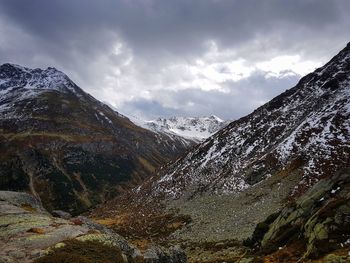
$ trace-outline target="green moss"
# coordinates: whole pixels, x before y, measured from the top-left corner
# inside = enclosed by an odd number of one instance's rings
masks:
[[[327,239],[328,237],[328,232],[326,226],[324,224],[318,223],[315,227],[315,231],[314,229],[316,239],[320,240]]]
[[[62,246],[58,248],[55,248],[48,254],[34,261],[34,263],[69,263],[73,262],[82,263],[120,263],[125,262],[123,255],[120,249],[116,247],[106,245],[96,241],[86,241],[70,240],[65,242],[65,246]]]
[[[330,254],[328,255],[324,258],[324,263],[344,263],[348,262],[346,258],[346,257],[339,256],[339,255]]]
[[[243,241],[243,245],[251,247],[256,246],[260,246],[260,243],[264,236],[268,231],[270,226],[277,218],[280,214],[280,212],[277,212],[270,215],[262,222],[258,223],[256,227],[252,236],[252,237],[249,238]]]
[[[21,208],[29,212],[33,212],[31,213],[37,212],[37,209],[31,206],[30,204],[24,203],[25,204],[21,204]]]

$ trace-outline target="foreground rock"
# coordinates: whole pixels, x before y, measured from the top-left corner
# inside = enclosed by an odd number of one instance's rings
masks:
[[[332,178],[321,180],[316,184],[303,196],[283,209],[278,216],[268,227],[268,231],[263,236],[261,243],[263,250],[267,251],[272,251],[282,247],[287,246],[296,240],[301,241],[305,244],[305,251],[302,258],[313,257],[317,257],[326,253],[339,249],[350,249],[350,168],[342,171]],[[346,260],[350,260],[350,256]]]
[[[0,262],[61,262],[63,257],[68,258],[73,262],[146,262],[155,263],[166,262],[181,263],[186,262],[186,257],[182,251],[178,249],[171,249],[167,250],[160,247],[153,248],[142,255],[140,251],[128,243],[124,238],[105,227],[95,223],[84,217],[76,217],[69,220],[52,216],[45,210],[37,199],[32,196],[25,193],[21,193],[6,191],[0,191],[0,247],[2,248],[0,252]],[[109,256],[113,261],[104,261]],[[155,251],[154,256],[149,256]],[[82,254],[78,253],[83,250]],[[163,261],[165,257],[167,261]]]

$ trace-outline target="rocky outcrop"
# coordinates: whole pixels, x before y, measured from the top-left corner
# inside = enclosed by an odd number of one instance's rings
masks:
[[[83,259],[88,261],[76,261],[79,262],[90,262],[92,256],[92,262],[104,262],[103,259],[110,253],[117,253],[112,256],[114,262],[152,262],[156,263],[165,262],[182,263],[186,262],[186,256],[178,249],[173,249],[167,250],[160,247],[153,248],[143,255],[140,251],[130,244],[122,237],[114,232],[103,226],[95,223],[87,218],[79,216],[68,220],[51,216],[42,206],[38,200],[29,194],[6,191],[0,191],[0,262],[54,262],[62,262],[57,259],[66,255],[73,260]],[[150,256],[153,252],[151,251],[156,251],[154,257]],[[124,261],[117,261],[118,258]],[[90,251],[91,255],[87,252]]]
[[[73,216],[69,213],[61,210],[54,210],[50,213],[54,216],[59,217],[65,219],[69,219]]]
[[[169,249],[165,250],[158,246],[153,246],[145,251],[144,256],[144,263],[186,263],[187,261],[185,253],[178,247],[172,247]]]
[[[303,257],[317,257],[331,251],[350,245],[350,169],[347,169],[330,178],[321,180],[316,184],[305,194],[295,201],[287,205],[273,222],[268,225],[267,231],[263,236],[261,242],[262,249],[267,252],[275,250],[287,244],[299,239],[303,239],[306,245],[306,250]]]

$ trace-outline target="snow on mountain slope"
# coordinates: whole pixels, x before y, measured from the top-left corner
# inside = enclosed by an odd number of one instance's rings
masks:
[[[323,67],[301,79],[295,87],[283,93],[245,117],[233,122],[208,139],[179,160],[160,172],[160,178],[152,183],[152,192],[174,198],[185,196],[191,197],[203,193],[236,193],[244,190],[275,174],[294,171],[302,174],[302,178],[299,184],[295,186],[292,194],[296,195],[308,188],[321,178],[331,176],[337,169],[350,164],[350,43],[342,51]]]
[[[176,135],[184,138],[191,141],[198,142],[202,141],[212,135],[219,130],[227,125],[230,121],[225,121],[213,115],[208,117],[179,117],[163,118],[159,118],[155,120],[147,121],[140,123],[142,127],[150,130],[156,132],[171,135]]]
[[[163,224],[165,229],[174,222],[175,217],[188,219],[170,237],[171,242],[187,245],[192,243],[197,247],[205,247],[209,244],[226,244],[231,240],[242,242],[255,250],[263,246],[262,254],[274,251],[285,251],[282,257],[294,250],[296,245],[299,254],[287,262],[295,262],[307,256],[342,248],[350,237],[349,224],[349,211],[350,197],[349,193],[350,141],[350,44],[323,67],[306,76],[293,88],[283,93],[245,117],[233,122],[190,150],[183,157],[161,169],[157,174],[120,199],[117,198],[95,213],[103,218],[115,218],[121,215],[134,215],[122,229],[134,229],[137,218],[144,218],[137,228],[151,230],[154,225],[158,226],[160,215],[172,218]],[[155,236],[162,231],[157,227],[153,232]],[[306,244],[304,249],[300,244]]]
[[[57,208],[69,211],[78,212],[120,193],[138,184],[153,173],[159,166],[176,158],[187,150],[192,144],[178,140],[171,139],[167,136],[150,131],[134,124],[125,117],[83,91],[63,73],[53,68],[43,69],[31,69],[11,64],[2,64],[0,70],[0,189],[22,191],[30,191],[36,196],[40,196],[44,204],[51,209]]]
[[[42,93],[48,91],[54,91],[69,94],[74,94],[82,99],[87,96],[93,98],[84,92],[63,73],[54,68],[50,67],[44,70],[38,68],[36,69],[31,69],[17,65],[8,63],[0,66],[0,83],[1,87],[0,92],[0,110],[1,118],[11,118],[15,117],[20,118],[24,116],[23,114],[14,111],[13,105],[22,102],[29,100],[36,97]]]

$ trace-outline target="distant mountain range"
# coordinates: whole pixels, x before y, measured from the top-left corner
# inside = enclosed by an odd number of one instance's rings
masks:
[[[159,118],[154,120],[148,121],[142,121],[135,118],[130,118],[134,123],[152,131],[157,133],[164,134],[170,136],[178,136],[182,137],[187,140],[198,143],[209,137],[219,130],[226,126],[230,121],[224,121],[216,116],[212,115],[208,117],[181,117]]]

